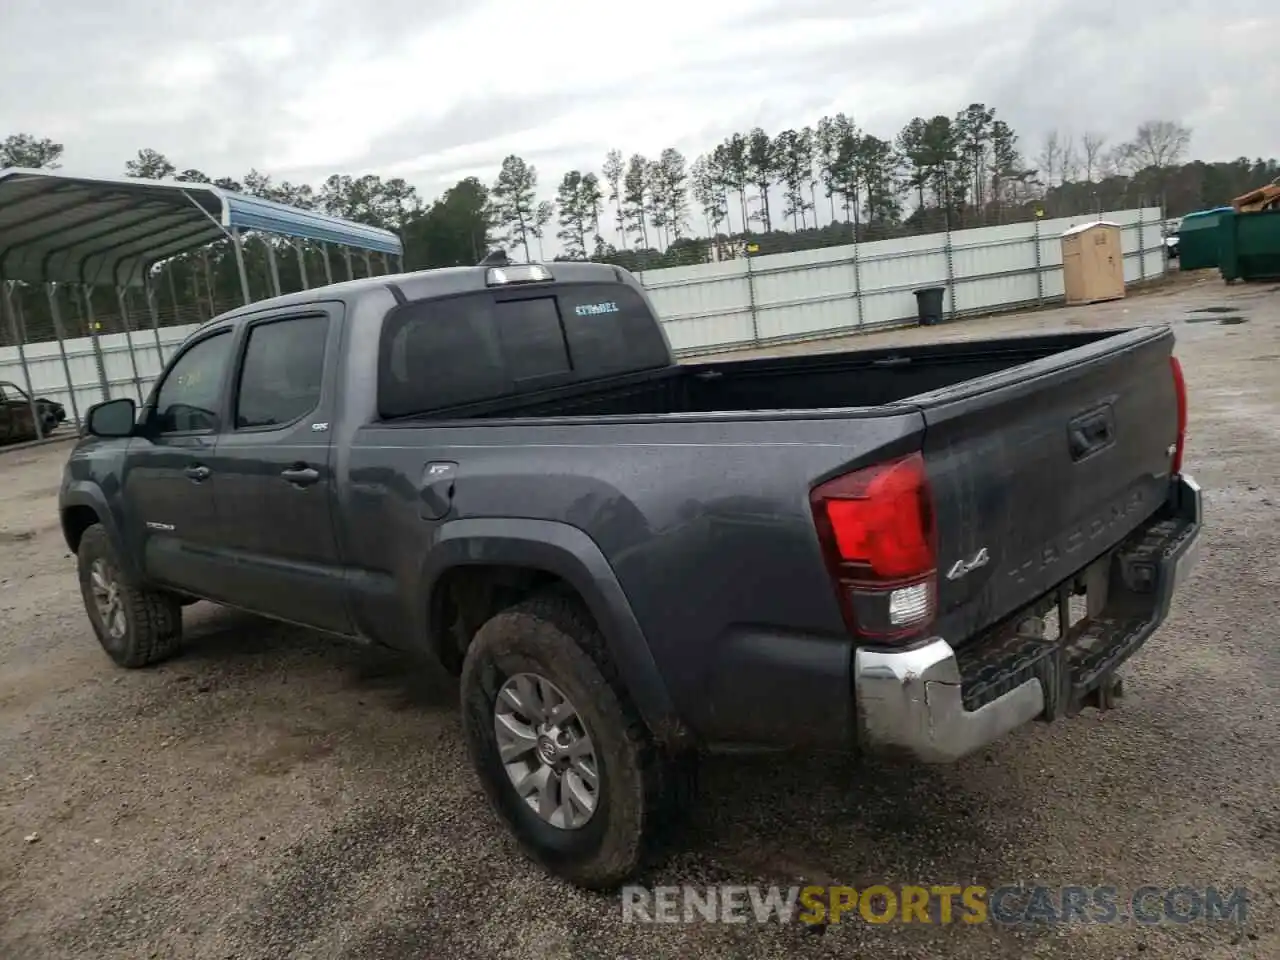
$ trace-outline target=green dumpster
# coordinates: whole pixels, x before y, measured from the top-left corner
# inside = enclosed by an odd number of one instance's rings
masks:
[[[1218,229],[1219,267],[1223,279],[1229,282],[1236,279],[1250,280],[1274,280],[1280,278],[1280,210],[1272,210],[1238,213],[1234,210],[1220,219]]]
[[[1200,211],[1184,215],[1178,233],[1178,257],[1180,270],[1206,269],[1219,266],[1219,225],[1223,215],[1234,212],[1233,207],[1225,206],[1210,210]]]

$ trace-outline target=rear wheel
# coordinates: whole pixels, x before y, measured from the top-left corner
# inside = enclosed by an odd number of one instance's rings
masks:
[[[122,667],[139,668],[173,656],[181,644],[181,608],[176,597],[168,593],[140,588],[127,579],[104,528],[95,523],[82,534],[77,556],[82,598],[91,623],[101,644],[112,660]]]
[[[637,871],[650,845],[664,787],[663,765],[648,732],[620,686],[605,653],[603,638],[585,610],[572,598],[548,595],[528,600],[495,615],[481,627],[466,653],[461,682],[464,729],[471,760],[491,804],[526,853],[554,874],[584,888],[614,888]]]

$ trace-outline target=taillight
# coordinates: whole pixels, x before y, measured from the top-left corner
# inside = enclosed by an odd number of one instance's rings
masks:
[[[1180,362],[1176,356],[1170,356],[1170,362],[1175,391],[1177,418],[1177,434],[1171,468],[1173,474],[1180,474],[1182,464],[1188,415],[1187,395],[1184,377]]]
[[[936,560],[933,509],[922,455],[915,453],[904,458],[864,468],[823,483],[812,490],[810,500],[818,533],[848,629],[854,636],[872,641],[901,642],[920,636],[933,622],[936,606]]]

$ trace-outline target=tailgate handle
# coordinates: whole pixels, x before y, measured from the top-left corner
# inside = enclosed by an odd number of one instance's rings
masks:
[[[1112,411],[1109,404],[1074,418],[1068,425],[1068,432],[1072,461],[1077,462],[1111,445],[1115,435]]]

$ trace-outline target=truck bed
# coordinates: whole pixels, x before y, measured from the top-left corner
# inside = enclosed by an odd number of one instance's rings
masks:
[[[583,384],[433,411],[429,418],[525,418],[638,416],[885,406],[1001,372],[1115,335],[1115,330],[1066,333],[784,357],[682,364]]]
[[[1166,327],[1136,327],[773,358],[681,364],[365,425],[353,437],[348,470],[362,481],[350,509],[368,518],[348,533],[365,570],[395,566],[377,517],[382,489],[417,490],[413,510],[460,521],[497,516],[567,523],[599,545],[627,596],[642,609],[656,660],[671,664],[703,735],[732,741],[754,722],[734,712],[742,676],[707,700],[721,666],[743,650],[776,649],[787,660],[794,636],[848,637],[815,530],[810,496],[818,484],[917,452],[927,475],[936,545],[936,606],[930,629],[959,649],[1059,592],[1163,508],[1176,458],[1181,416],[1172,364],[1173,332]],[[766,656],[758,677],[762,690],[774,690],[785,665]],[[671,583],[697,584],[697,605],[670,602]],[[848,670],[831,665],[827,676],[847,682]],[[838,656],[817,640],[812,657]],[[399,513],[390,525],[413,523]],[[795,690],[812,689],[795,676]]]

